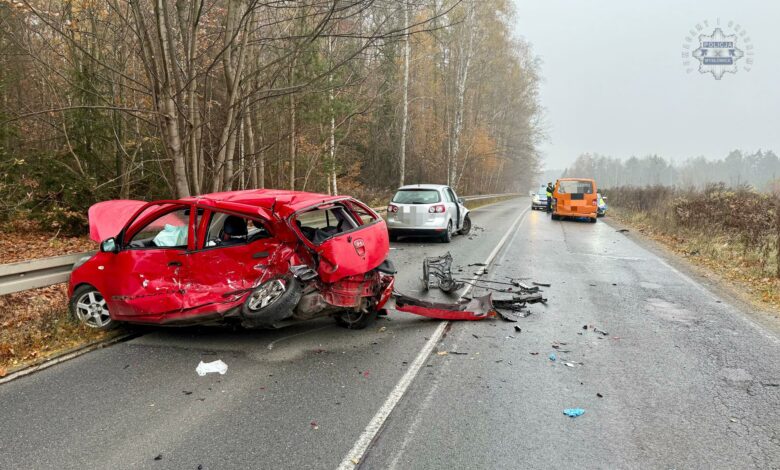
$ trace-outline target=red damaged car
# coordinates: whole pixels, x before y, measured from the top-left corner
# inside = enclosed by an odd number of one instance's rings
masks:
[[[392,295],[395,270],[387,258],[389,252],[388,231],[382,218],[364,204],[350,197],[277,190],[248,190],[209,194],[203,196],[153,202],[117,200],[98,203],[89,209],[90,237],[101,244],[99,253],[77,262],[71,275],[69,289],[71,311],[77,319],[90,327],[107,330],[120,322],[169,325],[215,324],[236,323],[248,327],[278,327],[292,322],[332,315],[341,326],[356,329],[366,327]]]

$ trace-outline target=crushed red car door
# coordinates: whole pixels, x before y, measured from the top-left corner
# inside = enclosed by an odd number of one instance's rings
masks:
[[[262,221],[223,212],[209,211],[203,217],[203,226],[198,230],[201,240],[197,249],[188,255],[188,279],[185,286],[183,310],[189,314],[220,314],[233,306],[237,300],[244,296],[259,283],[276,276],[283,275],[287,273],[288,264],[273,265],[284,249],[280,244],[262,224]],[[229,217],[246,225],[246,234],[233,238],[225,234],[225,226]]]
[[[135,220],[125,231],[125,236],[120,251],[111,255],[104,266],[105,277],[121,280],[121,282],[106,282],[105,293],[115,319],[131,318],[135,321],[144,321],[143,317],[149,317],[149,321],[156,321],[165,316],[179,312],[182,307],[182,296],[181,291],[182,279],[186,277],[186,263],[187,251],[193,237],[192,225],[194,217],[190,212],[190,205],[163,204],[158,208],[150,207],[143,211],[144,216]],[[171,231],[171,227],[179,229],[181,245],[166,243],[160,235],[164,230]]]

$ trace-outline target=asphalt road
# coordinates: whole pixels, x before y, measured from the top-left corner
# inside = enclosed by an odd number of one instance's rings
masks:
[[[472,213],[476,228],[471,239],[457,236],[450,245],[417,241],[393,243],[391,256],[400,270],[397,287],[408,293],[418,292],[421,258],[451,251],[465,278],[478,268],[467,265],[486,260],[505,239],[486,278],[528,278],[551,283],[548,306],[533,305],[533,314],[514,325],[498,320],[452,323],[443,331],[440,322],[396,312],[364,331],[345,331],[324,320],[276,331],[233,332],[217,329],[161,329],[0,386],[0,468],[334,468],[351,465],[350,453],[380,410],[397,401],[360,462],[361,468],[780,468],[780,342],[776,329],[755,322],[743,307],[708,290],[630,238],[604,223],[553,222],[542,212],[525,212],[530,202],[526,198],[488,206]],[[225,376],[195,374],[198,362],[221,359],[230,366]],[[424,361],[396,401],[391,399],[417,358]],[[439,332],[446,331],[429,356],[419,354]],[[567,418],[563,408],[585,408],[584,416]],[[609,333],[606,337],[582,326],[591,324]]]

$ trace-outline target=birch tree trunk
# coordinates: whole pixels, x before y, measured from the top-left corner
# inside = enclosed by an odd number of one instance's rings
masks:
[[[290,126],[289,149],[290,172],[289,175],[289,190],[295,190],[296,159],[296,141],[297,137],[296,120],[296,97],[294,92],[289,93],[290,117]],[[289,71],[289,84],[292,86],[294,78],[294,71],[297,61],[295,56],[291,63]]]
[[[335,97],[333,89],[333,74],[332,72],[328,75],[329,95],[330,128],[329,139],[329,161],[331,177],[332,182],[328,180],[328,194],[337,194],[336,181],[335,141],[335,116],[334,101]],[[333,45],[333,36],[328,36],[328,55],[329,67],[332,67]]]
[[[404,58],[403,102],[401,133],[401,137],[399,153],[399,186],[403,186],[405,179],[406,149],[408,118],[408,103],[410,52],[409,19],[409,5],[404,6],[404,29],[405,33]]]
[[[160,63],[163,80],[160,89],[162,95],[157,97],[160,102],[161,119],[167,152],[173,163],[174,186],[178,197],[186,197],[190,195],[190,190],[188,185],[185,158],[182,148],[180,124],[174,99],[175,63],[173,56],[174,45],[169,42],[172,38],[168,28],[166,11],[167,5],[163,0],[157,0],[154,7],[157,26],[157,34],[160,47],[161,57]]]
[[[460,140],[463,126],[465,99],[466,88],[475,32],[474,25],[475,4],[473,0],[468,3],[468,11],[465,24],[466,32],[466,36],[465,41],[461,41],[459,47],[459,64],[457,76],[456,91],[456,98],[457,102],[453,127],[451,153],[448,169],[448,185],[452,185],[456,182],[460,144]]]
[[[256,170],[257,166],[257,158],[255,142],[255,136],[253,127],[252,114],[248,109],[244,116],[243,126],[246,133],[246,142],[249,159],[249,183],[251,188],[254,189],[258,188],[258,175]]]

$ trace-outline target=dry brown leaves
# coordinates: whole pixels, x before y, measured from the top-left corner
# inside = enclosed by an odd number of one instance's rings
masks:
[[[92,341],[106,337],[105,333],[95,331],[71,321],[68,317],[66,285],[61,284],[53,286],[0,296],[0,377],[9,369],[47,357],[63,350],[82,345]]]
[[[34,259],[88,251],[97,250],[97,244],[86,236],[78,237],[64,237],[60,235],[55,236],[56,231],[50,233],[20,231],[9,231],[3,230],[3,235],[0,239],[0,264],[5,264]]]

